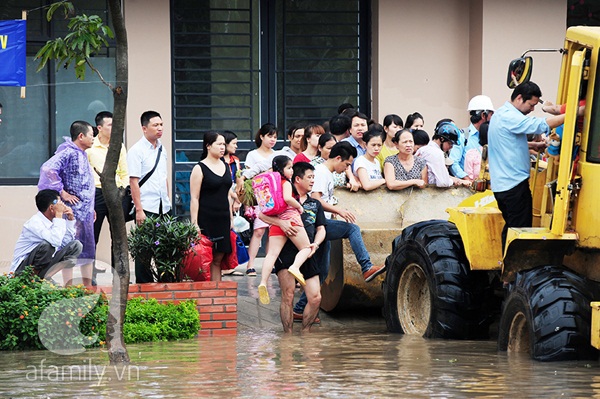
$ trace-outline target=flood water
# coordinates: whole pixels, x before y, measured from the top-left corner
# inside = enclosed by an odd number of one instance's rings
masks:
[[[596,362],[539,363],[522,356],[511,356],[497,352],[495,341],[455,341],[427,340],[417,337],[385,333],[385,327],[377,326],[377,332],[367,328],[338,329],[316,328],[313,333],[288,335],[269,329],[240,331],[237,337],[202,338],[185,341],[132,345],[128,347],[132,362],[129,368],[114,368],[108,365],[106,352],[98,348],[73,356],[60,356],[47,351],[3,352],[0,359],[0,397],[23,398],[183,398],[204,397],[227,398],[345,398],[350,397],[373,398],[460,398],[471,397],[506,398],[579,398],[600,397],[600,364]]]

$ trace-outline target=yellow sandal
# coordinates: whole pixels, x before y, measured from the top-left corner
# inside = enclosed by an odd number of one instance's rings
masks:
[[[294,277],[302,287],[306,286],[306,282],[302,274],[298,271],[293,271],[290,269],[288,269],[288,272],[294,276]]]
[[[266,305],[270,303],[270,299],[268,291],[266,286],[261,284],[258,287],[259,298],[261,303]]]

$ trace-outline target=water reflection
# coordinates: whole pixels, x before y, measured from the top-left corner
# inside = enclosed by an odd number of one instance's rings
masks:
[[[600,368],[597,362],[538,363],[523,356],[508,356],[497,352],[495,341],[435,341],[414,337],[355,329],[329,329],[322,327],[310,334],[285,335],[276,331],[240,331],[238,337],[204,338],[180,342],[129,345],[132,364],[129,368],[113,368],[106,363],[106,354],[101,350],[93,350],[74,356],[61,356],[44,351],[3,353],[0,368],[0,397],[184,398],[199,397],[287,398],[316,397],[324,398],[357,397],[381,398],[394,397],[418,398],[511,397],[600,397]]]

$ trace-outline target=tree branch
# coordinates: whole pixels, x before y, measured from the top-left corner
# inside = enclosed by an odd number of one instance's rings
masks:
[[[105,84],[111,91],[113,90],[113,86],[103,78],[103,77],[99,70],[93,65],[88,57],[86,57],[86,63],[90,68],[91,70],[97,74],[103,84]]]

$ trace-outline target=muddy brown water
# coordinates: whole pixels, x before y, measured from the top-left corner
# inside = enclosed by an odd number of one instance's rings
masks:
[[[379,324],[374,328],[319,328],[309,334],[284,334],[276,329],[243,330],[235,337],[203,338],[185,341],[132,345],[128,347],[133,363],[127,368],[115,368],[108,365],[105,351],[96,349],[72,356],[60,356],[47,351],[5,352],[0,355],[0,398],[176,398],[210,397],[221,398],[350,398],[354,397],[369,398],[462,398],[477,397],[500,398],[579,398],[600,397],[600,363],[594,362],[539,363],[524,356],[511,356],[497,352],[495,341],[455,341],[433,340],[387,333],[384,325]]]

